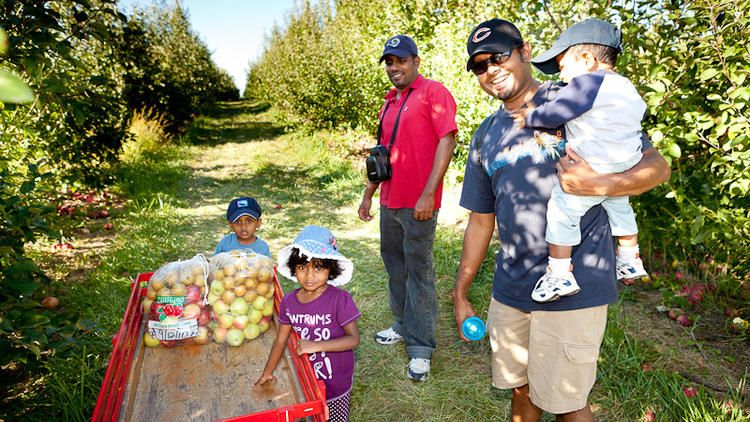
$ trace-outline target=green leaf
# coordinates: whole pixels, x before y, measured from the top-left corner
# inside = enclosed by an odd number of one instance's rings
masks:
[[[8,47],[8,40],[6,32],[1,28],[0,29],[0,54],[4,54]]]
[[[17,103],[21,104],[30,102],[34,100],[34,95],[30,88],[16,75],[9,71],[0,69],[0,101],[8,103]]]
[[[713,68],[708,68],[701,73],[700,78],[703,82],[710,79],[717,75],[719,72],[717,69]]]

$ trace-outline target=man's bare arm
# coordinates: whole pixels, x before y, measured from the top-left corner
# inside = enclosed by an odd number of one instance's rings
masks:
[[[464,235],[462,253],[453,293],[454,313],[457,328],[461,338],[468,341],[461,332],[460,326],[466,318],[476,315],[473,305],[469,302],[467,297],[468,291],[485,257],[495,226],[495,213],[483,214],[472,212]]]
[[[652,147],[643,152],[643,157],[635,166],[621,173],[607,174],[600,174],[595,172],[586,161],[566,146],[567,157],[561,158],[558,162],[557,167],[561,188],[568,193],[581,196],[610,196],[610,197],[639,195],[669,180],[672,171],[666,161],[656,149]]]

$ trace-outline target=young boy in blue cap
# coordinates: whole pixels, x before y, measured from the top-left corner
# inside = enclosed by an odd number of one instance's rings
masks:
[[[262,223],[260,206],[254,198],[248,196],[234,199],[230,203],[227,210],[227,216],[228,224],[233,233],[230,233],[220,240],[215,250],[214,255],[224,252],[240,249],[249,249],[256,253],[264,255],[270,258],[270,251],[267,243],[254,234]]]
[[[568,145],[599,174],[619,173],[629,169],[641,160],[641,120],[646,110],[646,104],[630,81],[613,70],[617,57],[622,50],[620,30],[610,23],[596,19],[588,19],[572,26],[562,33],[549,49],[530,62],[547,75],[560,72],[560,79],[569,85],[562,88],[556,98],[537,108],[530,104],[514,113],[515,120],[523,127],[557,128],[564,124]],[[548,203],[546,240],[549,244],[549,258],[547,271],[538,281],[530,297],[537,302],[546,302],[581,291],[572,272],[571,257],[572,247],[579,244],[581,238],[580,219],[590,208],[600,203],[607,212],[613,236],[618,237],[616,269],[618,279],[638,278],[647,275],[638,254],[637,225],[628,197],[578,196],[565,193],[557,184]]]

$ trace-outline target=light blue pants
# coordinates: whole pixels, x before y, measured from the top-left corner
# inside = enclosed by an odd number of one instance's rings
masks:
[[[638,231],[633,209],[629,203],[629,197],[585,196],[572,195],[564,192],[557,184],[553,190],[551,197],[548,203],[547,216],[547,226],[545,239],[548,243],[563,246],[573,246],[579,244],[581,240],[580,223],[581,217],[592,207],[599,204],[606,210],[613,236],[636,235]]]

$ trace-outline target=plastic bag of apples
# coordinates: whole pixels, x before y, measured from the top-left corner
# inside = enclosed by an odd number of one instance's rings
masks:
[[[218,254],[211,258],[210,285],[208,299],[216,325],[213,332],[216,343],[238,346],[257,337],[268,329],[273,311],[273,296],[274,292],[273,273],[273,263],[270,258],[247,251],[234,251]]]
[[[199,254],[191,259],[171,262],[161,267],[151,276],[143,303],[144,311],[148,316],[147,331],[144,337],[144,343],[151,348],[161,345],[168,347],[189,343],[206,344],[211,340],[211,330],[209,326],[211,316],[207,298],[208,286],[209,262],[203,255]]]

